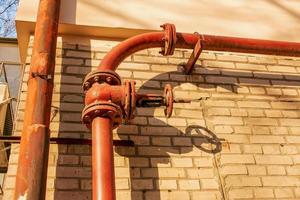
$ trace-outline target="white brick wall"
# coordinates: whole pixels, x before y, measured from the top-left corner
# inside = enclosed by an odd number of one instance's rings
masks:
[[[127,58],[117,71],[123,79],[133,79],[137,81],[138,93],[161,93],[165,84],[170,83],[174,86],[175,97],[209,98],[189,104],[176,104],[172,118],[165,119],[162,108],[138,108],[136,117],[130,124],[124,125],[114,131],[114,139],[132,139],[135,143],[135,148],[121,147],[115,148],[115,162],[117,199],[148,200],[163,200],[234,199],[276,199],[281,198],[300,199],[300,115],[299,108],[300,82],[299,84],[300,60],[296,58],[226,53],[222,52],[203,52],[192,75],[184,75],[179,64],[187,61],[191,51],[176,50],[173,57],[161,57],[156,49],[142,51]],[[116,42],[101,40],[91,40],[90,44],[63,43],[64,38],[59,39],[53,100],[53,110],[58,110],[50,126],[52,136],[67,137],[91,137],[89,131],[80,122],[83,98],[81,84],[85,74],[95,68],[106,53]],[[91,150],[90,146],[66,145],[51,145],[49,161],[47,199],[91,199]],[[18,145],[13,145],[8,173],[5,183],[4,200],[12,199],[18,152]],[[28,76],[25,72],[18,111],[16,134],[21,132],[27,86],[26,82]]]

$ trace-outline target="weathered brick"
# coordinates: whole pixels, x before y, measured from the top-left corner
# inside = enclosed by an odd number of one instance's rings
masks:
[[[131,180],[131,183],[132,189],[137,190],[153,189],[153,183],[152,179],[135,179]]]
[[[255,188],[254,191],[255,197],[258,198],[272,198],[274,197],[273,190],[268,188]]]
[[[146,56],[138,55],[134,55],[133,58],[135,62],[150,63],[167,63],[167,59],[163,57],[154,57]]]
[[[70,178],[66,179],[58,178],[55,181],[55,187],[56,189],[65,190],[74,190],[79,189],[79,180],[77,179],[68,179]]]
[[[274,58],[276,57],[266,56],[249,56],[248,59],[250,63],[261,64],[276,64],[277,62],[278,61]]]
[[[265,136],[261,135],[262,136],[258,135],[253,135],[255,136],[250,136],[250,142],[253,143],[283,143],[285,142],[284,137],[280,136],[269,136],[263,135]]]
[[[130,159],[129,157],[130,167],[149,167],[149,160],[148,158],[138,157],[131,157]]]
[[[247,57],[246,55],[242,55],[226,54],[216,54],[217,58],[217,60],[223,61],[242,62],[247,62]]]
[[[284,176],[269,176],[267,177],[262,177],[262,180],[263,186],[274,186],[278,187],[287,186],[294,186],[299,187],[300,185],[300,179],[298,177]]]
[[[251,70],[258,71],[266,71],[266,69],[265,65],[258,64],[242,63],[236,63],[236,68],[239,69]]]
[[[281,72],[288,73],[286,72],[295,73],[297,72],[295,67],[282,66],[278,65],[269,65],[271,66],[267,66],[268,70],[272,72]]]
[[[222,155],[220,160],[221,162],[221,164],[253,164],[255,163],[254,159],[252,155]]]
[[[156,182],[157,186],[157,188],[159,188],[161,190],[168,190],[177,189],[177,185],[176,180],[159,180],[157,184]]]
[[[247,166],[248,171],[249,175],[255,175],[257,176],[262,175],[266,175],[266,168],[264,166],[250,165],[251,166]]]
[[[245,120],[245,124],[248,125],[271,125],[276,126],[278,124],[276,119],[266,118],[246,118]]]
[[[244,145],[243,147],[244,153],[249,154],[247,153],[252,154],[261,154],[262,152],[261,146],[260,145],[256,145],[253,144],[249,145]]]
[[[267,171],[268,175],[285,175],[286,173],[285,168],[283,166],[279,166],[275,165],[273,166],[267,166]]]
[[[292,159],[288,156],[284,156],[280,155],[281,156],[273,155],[268,156],[266,155],[254,155],[256,163],[260,164],[275,165],[289,165],[293,164],[293,163]]]
[[[290,198],[294,197],[293,190],[289,188],[276,188],[275,190],[274,188],[275,197],[278,198]]]
[[[280,119],[280,124],[284,126],[300,126],[300,119]]]
[[[245,166],[241,165],[228,165],[221,168],[221,174],[226,176],[227,175],[244,175],[242,174],[246,175],[247,173],[247,168]]]
[[[280,150],[279,145],[265,145],[262,147],[263,149],[264,154],[271,154],[273,155],[280,154]]]
[[[231,189],[230,191],[229,189],[228,195],[229,193],[229,198],[232,199],[253,199],[253,191],[250,189]]]
[[[237,186],[241,187],[246,186],[262,186],[262,184],[260,178],[256,177],[238,176],[229,176],[225,178],[225,180],[226,184],[232,186]]]
[[[224,116],[228,115],[229,117],[230,113],[230,112],[228,108],[209,108],[207,112],[208,115],[215,116]]]
[[[195,178],[199,179],[206,178],[214,178],[214,172],[212,168],[201,168],[199,169],[187,169],[187,177],[192,178],[192,179]]]
[[[232,77],[228,77],[216,76],[207,76],[206,78],[206,82],[211,83],[217,83],[228,84],[232,84],[237,83],[237,79]]]
[[[235,68],[235,67],[233,62],[225,62],[217,61],[209,60],[205,60],[202,62],[202,66],[206,67],[225,68]]]
[[[191,167],[193,166],[192,159],[190,158],[176,158],[172,159],[172,166],[175,167]]]
[[[88,51],[81,51],[67,50],[66,55],[68,57],[83,58],[90,58],[92,57],[92,53]]]
[[[238,117],[213,117],[212,122],[215,124],[233,125],[242,125],[243,123],[243,122],[242,118]]]
[[[181,180],[177,181],[179,182],[179,188],[183,190],[196,190],[200,189],[200,185],[198,180]]]

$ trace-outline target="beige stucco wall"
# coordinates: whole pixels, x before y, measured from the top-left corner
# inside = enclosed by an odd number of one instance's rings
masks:
[[[300,1],[296,0],[288,0],[284,1],[274,0],[175,0],[132,0],[128,1],[120,0],[62,0],[61,6],[60,33],[69,34],[125,38],[138,33],[142,30],[160,30],[159,25],[168,22],[175,23],[178,31],[185,32],[198,32],[202,33],[232,36],[262,38],[278,40],[284,40],[295,41],[299,40],[300,30]],[[29,32],[33,32],[39,0],[21,0],[16,19],[17,23],[18,38],[21,45],[20,47],[23,60],[25,59],[26,50],[29,36]]]
[[[19,50],[17,44],[14,44],[0,43],[0,62],[18,62],[20,61],[19,54]]]

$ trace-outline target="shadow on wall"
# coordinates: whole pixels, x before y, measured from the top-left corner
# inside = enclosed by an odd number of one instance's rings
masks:
[[[84,107],[84,93],[82,87],[83,80],[87,73],[93,70],[90,63],[93,57],[93,53],[91,51],[90,40],[81,38],[81,42],[86,45],[81,45],[69,44],[62,36],[62,49],[63,49],[61,58],[62,66],[61,73],[56,74],[56,76],[61,76],[59,82],[55,83],[55,87],[56,93],[59,93],[59,104],[58,113],[59,117],[58,122],[58,137],[66,138],[91,138],[90,132],[81,122],[81,112]],[[91,188],[91,146],[87,145],[69,145],[59,144],[58,147],[57,153],[53,152],[57,157],[54,191],[54,199],[57,200],[65,199],[80,200],[87,200],[92,199]],[[80,49],[80,55],[77,53]]]
[[[143,110],[138,113],[137,117],[147,117],[147,121],[145,125],[138,125],[137,135],[132,134],[122,130],[122,125],[117,131],[120,138],[125,140],[129,138],[137,141],[135,147],[129,151],[123,147],[116,148],[116,152],[120,155],[129,157],[129,161],[131,185],[131,200],[152,199],[164,199],[166,198],[162,191],[166,193],[171,193],[172,189],[160,189],[160,179],[159,170],[160,166],[171,167],[171,157],[174,158],[196,151],[195,148],[199,149],[202,153],[198,156],[211,154],[212,158],[216,154],[222,151],[222,142],[227,142],[223,139],[219,138],[210,130],[207,124],[199,125],[190,125],[186,127],[175,127],[167,124],[165,120],[151,117],[155,115],[155,108],[142,108]],[[136,93],[142,93],[157,92],[150,86],[152,81],[160,81],[161,86],[157,91],[158,95],[162,93],[164,85],[160,80],[164,80],[166,76],[170,77],[172,87],[175,89],[186,81],[172,81],[171,77],[176,75],[185,76],[187,82],[192,84],[201,89],[203,86],[203,80],[211,82],[205,85],[214,88],[221,87],[228,92],[238,94],[240,88],[244,85],[262,86],[273,85],[298,86],[300,83],[297,81],[300,77],[296,75],[283,75],[258,72],[259,73],[214,69],[207,69],[199,65],[195,65],[195,70],[197,74],[187,75],[183,75],[179,66],[177,71],[170,72],[161,74],[145,82]],[[278,95],[268,95],[276,98],[284,98],[284,96]],[[176,117],[177,111],[175,107],[175,112],[172,117]],[[205,114],[198,119],[205,119]],[[281,79],[286,79],[286,81],[278,81]],[[206,87],[202,89],[210,89]]]
[[[143,110],[147,109],[145,116],[141,110],[136,117],[146,116],[149,124],[143,125],[138,125],[138,135],[130,135],[130,132],[123,132],[122,127],[117,130],[120,138],[125,140],[129,138],[138,141],[139,136],[144,142],[135,142],[136,146],[128,152],[128,148],[118,147],[114,150],[120,155],[129,157],[129,161],[131,189],[131,200],[152,199],[166,199],[161,196],[159,168],[161,166],[168,166],[170,171],[171,166],[171,158],[180,156],[194,151],[200,154],[196,156],[199,157],[205,152],[206,154],[215,154],[221,152],[223,139],[219,139],[214,133],[207,128],[205,124],[201,125],[193,125],[177,127],[169,125],[164,121],[154,117],[156,108],[142,108]],[[136,93],[147,93],[147,90],[153,91],[153,88],[147,86],[152,81],[163,79],[165,78],[162,77],[171,76],[179,73],[177,72],[167,72],[159,75],[145,82]],[[180,86],[180,83],[171,83],[172,87]],[[161,94],[164,89],[158,89],[157,93]],[[172,193],[171,189],[167,190],[164,188],[165,192]],[[201,151],[195,151],[194,147],[199,149]],[[199,116],[199,119],[203,119],[204,116]],[[179,179],[183,175],[178,175]],[[171,118],[175,116],[173,111],[173,115]],[[161,88],[165,87],[163,84]],[[176,112],[176,107],[174,111]]]
[[[116,154],[129,157],[131,200],[137,200],[144,199],[147,195],[158,200],[162,199],[161,193],[159,169],[163,165],[171,167],[170,158],[177,157],[193,152],[199,152],[204,155],[212,157],[217,153],[221,152],[223,140],[218,138],[209,128],[205,123],[187,126],[179,125],[175,127],[170,125],[162,118],[158,119],[153,117],[155,112],[155,108],[141,108],[137,116],[146,118],[147,122],[137,126],[138,132],[130,134],[125,125],[116,130],[120,138],[125,140],[130,139],[134,140],[136,144],[134,148],[122,147],[115,147]],[[89,131],[81,124],[80,120],[84,96],[82,89],[82,83],[85,76],[91,69],[90,62],[94,57],[94,52],[91,52],[91,47],[88,40],[86,46],[72,45],[66,44],[63,39],[62,68],[62,73],[57,73],[56,76],[61,75],[60,84],[56,83],[56,86],[61,88],[55,92],[60,94],[59,103],[60,101],[59,114],[59,137],[64,137],[91,138]],[[63,199],[82,200],[87,200],[92,199],[91,194],[91,147],[87,145],[59,145],[55,179],[54,199],[59,200]],[[182,76],[190,83],[200,88],[204,87],[203,82],[204,79],[212,84],[204,84],[214,88],[221,87],[234,93],[238,93],[239,87],[243,84],[251,84],[257,86],[267,84],[274,85],[275,83],[292,86],[299,85],[299,81],[279,81],[278,79],[299,80],[299,76],[269,74],[261,73],[257,76],[252,72],[247,72],[213,69],[207,69],[197,65],[194,74],[186,76],[180,70],[161,74],[145,82],[139,89],[138,93],[148,93],[148,91],[156,91],[150,86],[152,81],[159,81],[160,87],[156,89],[157,93],[161,94],[164,86],[163,77]],[[179,86],[186,81],[170,81],[173,87]],[[198,117],[205,120],[205,116],[203,115]],[[173,190],[164,190],[164,192],[170,192]],[[80,58],[77,50],[81,51]],[[195,151],[196,148],[201,151]],[[132,124],[136,124],[133,120]]]

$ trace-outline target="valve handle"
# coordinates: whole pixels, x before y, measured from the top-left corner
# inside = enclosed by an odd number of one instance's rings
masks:
[[[164,99],[165,107],[164,111],[165,115],[167,118],[171,117],[173,110],[173,103],[174,101],[172,87],[170,84],[166,84],[164,90]]]

